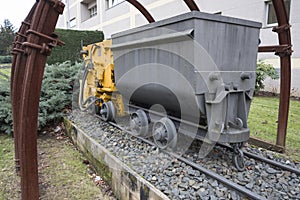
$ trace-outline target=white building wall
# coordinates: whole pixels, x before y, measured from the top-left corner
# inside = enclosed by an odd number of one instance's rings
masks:
[[[124,1],[110,8],[107,8],[107,0],[95,0],[97,3],[97,15],[86,20],[82,20],[83,16],[89,13],[84,13],[82,7],[82,2],[93,1],[93,0],[65,0],[66,7],[64,14],[59,18],[58,27],[63,28],[67,28],[67,22],[72,19],[76,19],[76,26],[70,28],[74,29],[85,30],[101,30],[104,32],[105,38],[110,38],[112,34],[139,26],[143,25],[148,23],[146,19],[142,16],[136,8],[127,2]],[[272,26],[267,26],[267,8],[266,4],[267,0],[195,0],[201,11],[211,13],[217,13],[221,12],[222,15],[246,19],[261,22],[263,25],[260,36],[261,41],[261,45],[278,45],[278,37],[276,33],[272,32]],[[291,33],[293,48],[294,51],[292,57],[292,87],[294,91],[297,90],[296,95],[300,96],[300,66],[300,12],[298,12],[300,8],[300,0],[291,0],[290,13],[290,23],[292,26]],[[138,0],[152,15],[156,21],[184,13],[189,12],[189,10],[183,0]],[[262,54],[259,54],[259,59],[265,60],[265,62],[273,64],[275,68],[280,68],[279,58],[272,53],[266,53]],[[266,82],[267,89],[270,90],[279,92],[279,81],[271,81]]]

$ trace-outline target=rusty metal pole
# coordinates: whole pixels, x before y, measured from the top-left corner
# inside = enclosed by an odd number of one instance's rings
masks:
[[[17,134],[16,149],[16,155],[20,157],[21,174],[21,195],[23,200],[35,200],[39,198],[37,150],[37,124],[39,100],[43,74],[47,56],[49,56],[51,52],[51,48],[56,46],[58,44],[62,44],[53,32],[58,19],[59,14],[63,12],[64,6],[65,5],[58,0],[37,0],[32,10],[29,14],[28,21],[22,24],[21,30],[14,46],[13,75],[11,88],[13,100],[12,103],[14,115],[14,130]],[[32,20],[30,20],[32,13],[33,12]]]
[[[193,0],[184,0],[184,1],[187,5],[191,11],[200,11],[200,10],[195,1]]]
[[[15,158],[16,172],[19,176],[21,165],[20,167],[19,152],[19,140],[20,130],[18,130],[18,125],[17,127],[19,117],[20,101],[22,88],[21,88],[23,84],[23,77],[26,61],[26,57],[22,56],[23,52],[24,54],[24,49],[22,49],[22,42],[26,41],[26,32],[30,27],[30,25],[37,3],[35,3],[28,15],[25,19],[20,28],[17,34],[13,43],[13,46],[12,51],[13,57],[11,75],[11,94],[12,110],[14,125],[14,136]],[[25,65],[21,66],[22,62]]]
[[[280,99],[278,119],[278,123],[277,136],[276,145],[285,147],[288,121],[289,106],[290,100],[291,73],[291,53],[292,55],[291,42],[290,27],[285,5],[283,0],[272,0],[275,10],[277,18],[278,23],[278,27],[274,27],[273,31],[278,33],[279,43],[281,45],[287,45],[286,49],[282,52],[276,54],[280,57],[281,68],[280,73],[281,77],[280,82]]]
[[[259,46],[259,52],[273,52],[280,57],[280,66],[281,64],[280,71],[280,97],[278,118],[277,137],[276,141],[276,145],[285,148],[288,119],[289,108],[290,98],[291,74],[291,58],[292,50],[290,30],[290,26],[286,10],[285,5],[283,0],[272,0],[275,9],[276,17],[277,15],[278,26],[273,28],[273,31],[278,34],[279,41],[279,45],[271,46]]]
[[[145,7],[136,0],[125,0],[137,8],[144,16],[148,21],[150,23],[155,22],[154,18],[152,16]]]

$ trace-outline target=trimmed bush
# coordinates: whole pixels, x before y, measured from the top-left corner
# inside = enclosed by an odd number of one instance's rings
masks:
[[[81,48],[82,45],[86,45],[97,42],[101,42],[103,40],[104,36],[102,31],[82,31],[74,30],[56,29],[55,32],[59,35],[59,39],[66,43],[65,44],[64,46],[59,46],[53,49],[52,50],[51,56],[48,58],[47,63],[50,64],[61,63],[67,60],[71,60],[71,63],[80,62],[81,58],[80,54]]]

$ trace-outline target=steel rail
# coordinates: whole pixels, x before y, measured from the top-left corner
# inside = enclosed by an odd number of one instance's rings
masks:
[[[274,161],[270,159],[265,158],[255,154],[249,152],[243,151],[244,155],[250,157],[264,162],[272,165],[279,168],[289,171],[298,175],[300,175],[300,170],[293,167],[289,166],[285,164],[280,163],[276,161]]]
[[[260,161],[264,162],[273,166],[284,170],[289,171],[298,175],[300,175],[300,170],[296,168],[292,167],[282,163],[269,159],[263,157],[246,151],[243,151],[243,154],[248,157],[251,158],[253,158]],[[218,143],[219,146],[232,150],[232,147],[228,145],[224,144]]]
[[[21,173],[21,193],[22,199],[34,200],[39,198],[38,172],[37,155],[37,127],[38,107],[43,74],[47,56],[49,56],[51,52],[51,48],[62,43],[57,40],[57,36],[53,34],[58,18],[59,14],[61,14],[64,8],[64,4],[57,0],[37,0],[27,19],[32,22],[30,23],[25,20],[24,27],[22,25],[19,35],[23,39],[16,39],[16,45],[20,45],[13,50],[20,53],[15,55],[13,62],[14,69],[13,70],[12,88],[14,118],[18,119],[14,123],[14,129],[17,134],[17,149],[16,154],[20,157]],[[18,96],[19,101],[15,101]],[[15,111],[19,112],[17,115]]]
[[[193,162],[181,156],[171,152],[161,149],[159,149],[163,152],[183,162],[200,171],[206,175],[214,179],[232,189],[252,199],[259,200],[266,200],[266,198],[254,192],[253,192],[246,188],[212,171]],[[128,130],[117,124],[113,122],[107,122],[111,125],[129,134],[134,137],[139,139],[148,144],[153,146],[157,146],[154,143],[144,138],[135,135]],[[101,117],[97,115],[94,115],[100,119],[101,119]]]
[[[216,180],[229,187],[252,199],[259,200],[266,200],[266,198],[240,185],[212,171],[193,162],[183,157],[171,152],[163,151],[170,155],[183,162],[202,172],[208,176],[215,179]]]

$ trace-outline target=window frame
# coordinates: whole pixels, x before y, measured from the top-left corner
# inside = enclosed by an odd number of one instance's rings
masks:
[[[77,22],[76,17],[73,17],[73,18],[69,20],[69,27],[72,28],[76,27],[77,26]]]
[[[97,16],[98,13],[97,4],[93,5],[92,7],[88,8],[90,14],[90,18]]]
[[[275,13],[276,21],[275,23],[269,23],[268,20],[269,22],[270,10],[270,5],[274,5],[273,4],[274,3],[270,0],[266,0],[268,1],[265,1],[266,11],[265,16],[266,14],[265,22],[265,26],[268,27],[273,27],[278,25],[276,13]],[[290,16],[291,0],[285,0],[284,1],[285,6],[287,1],[289,2],[289,8],[286,8],[288,17],[289,20]],[[276,12],[275,11],[274,6],[273,6],[274,12]]]
[[[106,10],[110,9],[126,1],[124,0],[106,0]],[[112,1],[115,1],[117,3],[112,3]]]

